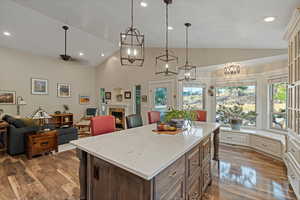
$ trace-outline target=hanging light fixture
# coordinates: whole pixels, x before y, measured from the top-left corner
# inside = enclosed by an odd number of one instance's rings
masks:
[[[225,63],[224,70],[224,74],[227,75],[235,75],[240,74],[241,66],[241,64],[237,63],[227,63],[226,65]]]
[[[177,80],[182,81],[189,81],[196,80],[196,66],[189,64],[189,54],[188,39],[189,41],[188,34],[188,30],[191,25],[190,23],[185,23],[186,29],[186,60],[185,65],[178,68],[180,76],[181,75],[183,74],[183,77]]]
[[[159,75],[170,76],[179,74],[176,72],[171,70],[171,65],[173,61],[176,61],[178,64],[178,57],[171,54],[171,53],[168,46],[168,31],[169,33],[168,26],[169,28],[168,21],[168,10],[169,4],[172,4],[172,0],[163,0],[166,5],[166,42],[165,53],[157,57],[156,58],[156,64],[158,68],[157,72],[154,74]]]
[[[120,57],[121,65],[126,66],[138,66],[142,67],[144,62],[144,35],[136,28],[134,28],[133,23],[133,18],[134,20],[133,13],[133,0],[131,0],[131,26],[124,32],[120,34]]]

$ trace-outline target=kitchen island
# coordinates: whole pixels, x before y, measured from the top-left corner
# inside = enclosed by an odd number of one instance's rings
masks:
[[[211,158],[218,159],[218,144],[212,145],[212,140],[218,141],[219,124],[215,123],[193,122],[193,125],[181,133],[176,135],[163,135],[152,132],[156,125],[150,125],[99,136],[81,139],[71,143],[77,147],[80,158],[80,173],[81,199],[94,200],[196,200],[200,200],[206,188],[211,182]],[[214,156],[211,155],[211,147],[214,146]]]

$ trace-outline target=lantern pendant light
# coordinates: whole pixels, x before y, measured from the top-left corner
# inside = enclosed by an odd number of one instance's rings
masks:
[[[168,76],[177,75],[177,73],[176,71],[172,71],[171,66],[172,68],[172,64],[175,60],[178,64],[178,57],[171,54],[171,51],[169,50],[168,43],[168,31],[169,33],[168,26],[168,10],[169,4],[172,4],[172,0],[163,0],[166,5],[166,42],[165,53],[157,57],[156,58],[156,65],[158,69],[157,70],[156,75],[161,75]]]
[[[144,35],[136,28],[134,28],[133,21],[134,17],[133,16],[133,11],[134,7],[133,4],[133,0],[131,0],[131,25],[130,27],[126,29],[126,31],[121,33],[120,36],[120,57],[121,65],[124,66],[138,66],[142,67],[144,62]]]
[[[189,81],[196,80],[196,66],[189,64],[189,52],[188,41],[189,39],[188,34],[188,30],[191,25],[190,23],[185,23],[186,31],[186,61],[185,65],[178,68],[180,76],[181,75],[183,75],[183,77],[178,79],[180,81]]]

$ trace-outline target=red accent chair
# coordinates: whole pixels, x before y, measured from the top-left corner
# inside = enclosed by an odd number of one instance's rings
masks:
[[[207,120],[207,111],[203,110],[196,110],[197,114],[197,120],[195,121],[199,121],[206,122]]]
[[[149,111],[148,114],[148,123],[151,124],[156,123],[160,121],[160,112],[158,111]]]
[[[116,130],[115,117],[113,116],[96,116],[91,119],[91,132],[92,136],[100,135],[109,133],[117,131]]]

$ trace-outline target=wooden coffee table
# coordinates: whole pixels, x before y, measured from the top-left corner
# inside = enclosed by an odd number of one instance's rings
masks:
[[[38,155],[42,155],[46,153],[49,153],[53,151],[58,152],[58,140],[57,131],[55,130],[51,131],[47,131],[40,133],[36,133],[28,134],[26,137],[26,152],[28,159],[31,159],[33,156]]]

